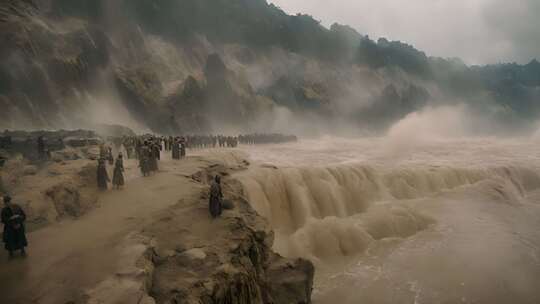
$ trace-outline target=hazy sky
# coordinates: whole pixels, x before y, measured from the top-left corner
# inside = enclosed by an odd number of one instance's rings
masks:
[[[367,34],[372,38],[386,37],[392,40],[399,40],[409,43],[431,55],[445,57],[459,57],[469,64],[482,64],[515,61],[525,64],[534,58],[540,59],[540,0],[268,0],[291,14],[302,13],[309,14],[327,26],[335,22],[352,26],[362,34]]]

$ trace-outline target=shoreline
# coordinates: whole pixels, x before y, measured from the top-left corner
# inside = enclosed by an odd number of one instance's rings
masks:
[[[12,261],[0,273],[0,281],[6,281],[13,271],[22,274],[0,289],[10,289],[10,285],[21,285],[7,294],[8,299],[12,296],[15,304],[29,300],[39,303],[276,303],[310,303],[314,272],[313,263],[302,259],[285,259],[272,251],[274,233],[264,219],[256,213],[242,196],[238,181],[231,177],[232,172],[247,169],[250,163],[234,153],[220,151],[207,156],[193,156],[181,162],[162,161],[159,173],[149,178],[136,178],[129,182],[125,190],[100,193],[98,205],[79,218],[63,220],[30,233],[29,259]],[[217,173],[224,177],[224,195],[234,203],[234,210],[224,210],[222,217],[215,220],[210,219],[207,200],[208,180]],[[57,234],[65,235],[67,248],[56,248],[47,253],[54,256],[43,262],[38,261],[42,248],[56,246],[42,244]],[[88,245],[82,240],[71,242],[71,238],[83,238],[88,233]],[[100,231],[102,225],[113,231]],[[27,277],[24,272],[37,272]],[[102,222],[105,215],[109,224]]]

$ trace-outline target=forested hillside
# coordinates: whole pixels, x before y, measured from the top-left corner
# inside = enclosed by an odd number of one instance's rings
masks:
[[[284,128],[282,121],[294,122],[286,126],[302,132],[313,133],[354,128],[371,132],[383,131],[395,121],[428,105],[465,104],[490,119],[521,128],[530,128],[539,113],[540,89],[540,63],[533,59],[527,66],[510,63],[484,66],[467,66],[458,59],[433,58],[405,43],[380,38],[376,40],[345,25],[334,24],[328,30],[310,15],[288,15],[277,7],[262,0],[30,0],[22,1],[8,0],[0,3],[0,56],[0,106],[5,110],[0,113],[0,128],[25,128],[90,126],[97,123],[118,123],[162,133],[252,130]]]

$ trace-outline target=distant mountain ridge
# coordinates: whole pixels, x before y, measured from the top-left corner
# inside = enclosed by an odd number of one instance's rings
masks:
[[[491,120],[501,122],[503,128],[529,129],[540,112],[540,63],[535,59],[526,65],[504,64],[468,66],[459,60],[430,57],[408,44],[382,38],[375,41],[347,26],[335,24],[328,29],[308,15],[289,15],[264,0],[28,0],[22,1],[8,0],[0,4],[0,38],[3,42],[0,48],[0,107],[7,110],[0,113],[0,128],[50,128],[103,123],[122,123],[135,128],[164,133],[254,130],[281,130],[284,120],[294,122],[288,127],[306,133],[315,133],[346,128],[356,128],[372,132],[383,131],[395,121],[428,105],[464,103]]]

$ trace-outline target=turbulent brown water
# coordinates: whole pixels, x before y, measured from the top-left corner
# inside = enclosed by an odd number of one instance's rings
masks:
[[[310,258],[317,266],[314,303],[540,303],[540,214],[540,144],[533,139],[459,138],[443,140],[432,137],[416,137],[388,136],[383,138],[343,139],[329,137],[290,144],[247,147],[247,151],[254,164],[253,169],[238,176],[253,207],[268,219],[276,232],[275,250],[286,256]]]

